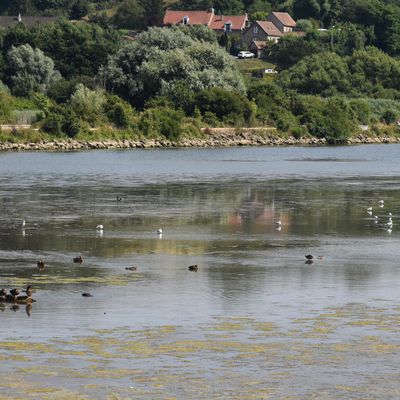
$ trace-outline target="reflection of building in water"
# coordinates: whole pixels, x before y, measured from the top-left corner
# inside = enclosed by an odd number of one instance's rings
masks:
[[[256,224],[269,225],[273,226],[275,221],[280,220],[283,226],[286,226],[290,224],[290,220],[289,213],[276,210],[274,199],[270,204],[266,204],[261,200],[259,198],[259,192],[256,191],[249,188],[245,197],[237,209],[228,217],[228,225]]]

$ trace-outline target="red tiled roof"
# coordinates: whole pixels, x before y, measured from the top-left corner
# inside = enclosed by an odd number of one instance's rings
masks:
[[[214,15],[214,17],[212,21],[211,20],[210,28],[214,30],[224,30],[224,27],[226,23],[230,22],[231,24],[231,28],[233,31],[240,30],[244,29],[246,27],[246,23],[248,19],[246,13],[245,15],[226,16],[226,15],[220,16],[222,15]]]
[[[266,47],[267,46],[267,42],[265,41],[253,41],[250,46],[250,48],[256,47],[254,48],[258,49],[262,49]],[[254,47],[253,45],[254,43]]]
[[[173,10],[167,9],[164,17],[163,24],[166,25],[177,25],[183,23],[183,17],[189,17],[188,25],[205,25],[209,26],[211,22],[213,15],[210,11],[198,11],[188,10],[184,11],[178,10]]]
[[[268,21],[255,21],[265,33],[270,36],[274,36],[281,37],[283,34],[272,22]]]
[[[296,22],[293,19],[288,13],[284,12],[272,12],[273,15],[284,25],[290,27],[294,27],[296,26]]]

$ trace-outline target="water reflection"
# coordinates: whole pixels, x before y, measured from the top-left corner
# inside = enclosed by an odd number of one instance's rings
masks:
[[[1,371],[12,377],[37,379],[29,357],[23,362],[16,350],[33,352],[41,374],[52,356],[47,351],[53,347],[58,370],[45,375],[54,384],[84,391],[90,386],[96,399],[114,384],[116,392],[128,398],[165,398],[164,388],[172,389],[169,370],[183,371],[178,389],[166,390],[173,398],[195,398],[210,376],[218,377],[222,367],[226,374],[214,386],[222,387],[231,399],[235,393],[227,392],[233,381],[239,387],[238,372],[245,383],[254,378],[254,372],[282,370],[285,374],[298,373],[280,386],[286,388],[281,397],[295,396],[305,377],[313,377],[315,389],[320,387],[318,376],[335,376],[343,333],[354,335],[353,321],[364,329],[364,324],[384,323],[379,301],[383,301],[393,319],[391,341],[398,336],[398,228],[400,203],[400,161],[397,146],[343,148],[217,149],[204,151],[165,151],[0,154],[0,280],[4,286],[21,288],[30,285],[36,289],[34,306],[0,304],[4,330],[0,331]],[[352,358],[351,371],[369,363],[358,362],[368,340],[388,334],[378,326],[368,339],[357,333],[355,352],[348,348],[346,354]],[[367,358],[377,360],[377,350],[384,350],[378,361],[384,366],[393,343],[378,343]],[[159,383],[156,396],[138,389],[151,387],[156,382],[150,370],[156,365],[166,377]],[[339,370],[346,371],[343,383],[359,372],[347,376],[349,365],[344,360]],[[205,328],[222,316],[225,320],[214,325],[214,336]],[[384,225],[392,212],[393,226],[390,233]],[[318,350],[314,361],[308,352],[311,344]],[[313,264],[305,264],[305,255],[314,254]],[[37,261],[43,258],[47,267],[38,271]],[[134,382],[136,392],[121,393]],[[84,263],[73,263],[73,258],[81,253]],[[188,367],[197,380],[187,382]],[[9,394],[21,381],[10,382]],[[275,378],[268,376],[268,384],[258,383],[265,389]],[[333,368],[325,368],[326,360],[333,360]],[[190,265],[199,265],[197,272],[187,270]],[[92,293],[93,297],[86,300],[81,293]],[[20,329],[29,317],[29,329]],[[317,340],[324,335],[326,348]],[[206,391],[199,398],[212,398]],[[154,165],[164,165],[154,173]],[[372,206],[372,216],[365,211]],[[377,201],[384,199],[383,209]]]
[[[192,294],[201,298],[198,313],[207,319],[211,302],[229,308],[246,300],[256,314],[266,305],[266,296],[277,296],[274,286],[282,282],[290,284],[293,298],[303,288],[314,291],[314,297],[325,298],[324,292],[317,287],[325,279],[332,279],[337,287],[350,289],[354,283],[362,286],[366,294],[374,292],[373,282],[377,279],[387,278],[396,264],[396,245],[400,180],[394,173],[399,164],[391,146],[385,150],[388,173],[379,177],[366,160],[380,159],[371,148],[360,158],[359,148],[343,148],[343,158],[330,154],[333,149],[249,149],[201,152],[109,152],[100,154],[105,164],[96,164],[99,153],[35,155],[43,162],[47,158],[61,161],[65,168],[57,173],[43,165],[26,179],[25,163],[17,160],[36,157],[32,154],[8,156],[1,181],[0,250],[0,273],[6,283],[13,281],[22,285],[33,283],[42,291],[61,293],[68,307],[75,307],[77,299],[71,294],[95,287],[102,292],[104,283],[112,293],[93,303],[93,307],[112,306],[113,289],[118,284],[130,286],[125,299],[137,302],[137,307],[145,307],[145,302],[136,298],[139,294],[153,305],[164,301],[163,310],[143,311],[144,319],[177,318],[173,303],[184,313],[186,308],[180,295]],[[141,279],[132,281],[121,274],[121,266],[140,264]],[[155,164],[152,157],[161,157],[165,169],[162,176],[150,173],[150,166]],[[306,253],[327,255],[324,263],[303,264]],[[199,264],[200,268],[196,278],[184,276],[182,271],[192,264]],[[383,222],[375,223],[374,215],[384,222],[389,212],[393,212],[393,229],[383,229]],[[44,271],[35,270],[35,263],[42,257],[47,263]],[[73,265],[72,258],[80,253],[85,260],[81,266]],[[354,173],[342,175],[344,163],[349,169],[349,160]],[[384,260],[386,268],[377,268],[373,260]],[[193,158],[199,159],[200,167],[192,171]],[[372,205],[374,214],[370,217],[365,211]],[[385,198],[384,208],[380,208],[378,201]],[[123,314],[118,312],[119,321],[124,322]],[[51,318],[50,312],[40,318]],[[21,215],[26,222],[21,228]],[[156,233],[162,226],[163,234]],[[102,224],[105,229],[95,229]]]

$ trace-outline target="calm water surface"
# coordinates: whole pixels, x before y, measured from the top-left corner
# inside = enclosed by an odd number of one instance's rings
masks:
[[[366,146],[106,151],[55,153],[0,153],[0,286],[8,287],[34,285],[36,302],[31,309],[0,304],[0,371],[9,378],[0,385],[0,398],[6,398],[203,399],[263,398],[356,398],[399,398],[400,312],[399,304],[400,264],[400,147],[396,145],[370,145]],[[305,253],[324,256],[310,265],[305,264]],[[389,212],[393,213],[393,229],[385,228]],[[43,257],[47,267],[39,272],[35,263]],[[74,264],[71,259],[81,253],[83,265]],[[188,272],[188,265],[198,264],[198,273]],[[124,270],[131,265],[139,267],[136,273]],[[92,292],[93,298],[82,298],[81,292]],[[103,234],[95,231],[98,224],[104,225]],[[276,229],[275,220],[282,220],[282,229]],[[372,205],[372,217],[365,211]],[[162,227],[163,235],[155,234]]]

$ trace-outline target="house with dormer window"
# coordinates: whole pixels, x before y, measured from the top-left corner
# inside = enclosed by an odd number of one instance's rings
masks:
[[[304,33],[296,28],[296,23],[288,13],[280,12],[272,12],[265,21],[258,20],[253,22],[248,28],[243,31],[241,39],[241,48],[250,50],[259,58],[264,49],[270,44],[278,42],[281,37],[289,34],[304,35]]]
[[[184,25],[188,26],[197,25],[204,25],[215,31],[217,33],[240,34],[245,30],[248,25],[248,19],[247,14],[241,15],[228,15],[216,14],[214,9],[212,8],[209,10],[175,10],[167,9],[164,17],[163,26],[180,25]]]

